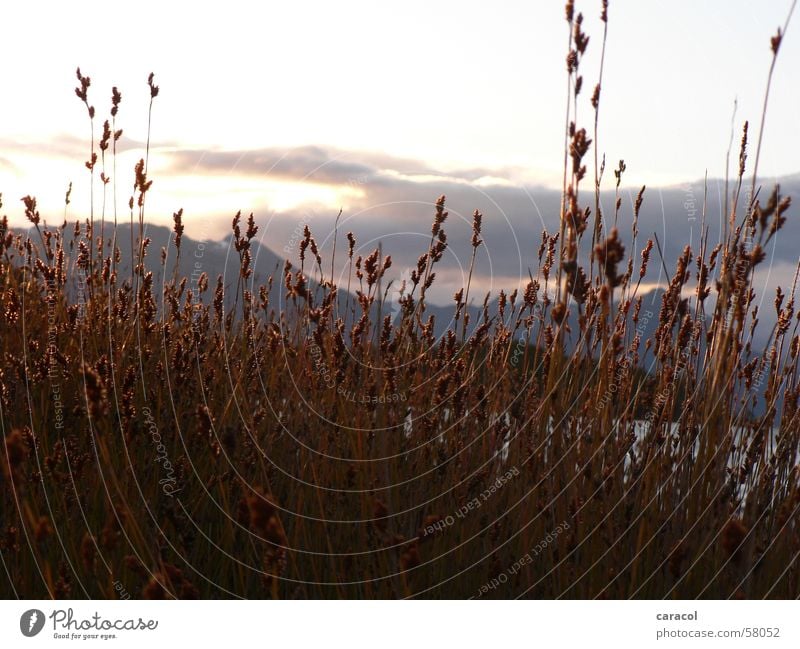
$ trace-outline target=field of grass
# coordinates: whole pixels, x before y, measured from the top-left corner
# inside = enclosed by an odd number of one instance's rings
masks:
[[[798,320],[792,284],[774,296],[777,324],[764,351],[749,345],[759,318],[751,280],[768,244],[790,217],[790,201],[776,188],[760,188],[756,177],[760,144],[746,125],[741,138],[738,173],[729,185],[729,223],[723,241],[702,240],[675,260],[661,259],[659,242],[636,236],[643,188],[631,214],[617,202],[614,214],[601,214],[599,196],[605,164],[595,151],[601,85],[588,94],[579,67],[588,45],[580,16],[569,1],[566,14],[570,32],[563,197],[559,232],[543,232],[540,249],[528,251],[533,273],[527,286],[484,299],[465,285],[453,297],[451,327],[437,339],[425,303],[447,244],[448,215],[445,196],[435,201],[429,243],[401,294],[399,315],[382,312],[383,294],[392,276],[391,257],[381,248],[359,258],[352,234],[339,235],[337,260],[322,259],[308,229],[300,244],[301,266],[289,264],[263,284],[254,282],[250,249],[259,229],[254,218],[234,217],[232,244],[240,265],[238,281],[177,273],[184,226],[181,212],[174,214],[173,248],[160,254],[147,245],[145,211],[150,184],[146,158],[135,168],[136,186],[124,215],[136,237],[119,238],[109,208],[45,229],[34,197],[23,199],[30,229],[14,231],[0,221],[0,429],[4,438],[0,499],[0,596],[33,598],[469,598],[793,598],[800,595]],[[105,195],[119,132],[115,121],[121,97],[115,88],[109,117],[86,165]],[[660,305],[644,304],[639,289],[656,263],[666,268],[668,283]],[[95,127],[90,80],[79,72],[76,92]],[[474,213],[471,256],[482,244],[482,214]],[[337,286],[329,269],[344,260],[350,274]],[[618,229],[630,228],[638,249],[625,250]],[[484,303],[483,316],[468,322],[466,304]],[[594,126],[588,130],[575,123],[578,104]],[[620,161],[614,179],[618,190],[626,169]],[[781,33],[771,41],[775,61]],[[151,99],[159,94],[151,74]]]

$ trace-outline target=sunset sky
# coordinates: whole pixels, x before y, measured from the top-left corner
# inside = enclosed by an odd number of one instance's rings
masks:
[[[72,217],[86,208],[89,121],[74,91],[76,65],[92,78],[90,101],[97,107],[96,134],[108,112],[112,84],[124,93],[117,124],[124,129],[128,151],[118,158],[120,206],[126,202],[146,131],[148,73],[154,70],[161,92],[153,109],[150,217],[164,223],[178,206],[185,208],[189,235],[193,219],[211,218],[202,236],[220,236],[236,208],[275,218],[309,203],[331,209],[363,207],[375,178],[429,181],[439,175],[476,188],[495,186],[554,187],[559,183],[562,152],[567,28],[561,2],[411,2],[399,4],[368,2],[227,2],[212,11],[201,5],[143,1],[130,6],[123,18],[104,3],[14,3],[5,9],[3,119],[0,134],[0,188],[11,223],[21,223],[21,195],[35,194],[48,221],[60,222],[66,185],[74,182]],[[768,3],[612,0],[601,114],[600,149],[613,165],[623,157],[629,166],[625,184],[658,186],[723,175],[734,101],[738,97],[735,142],[745,118],[758,125],[770,57],[769,38],[784,20],[791,0]],[[777,176],[799,172],[800,124],[796,118],[800,30],[790,30],[778,60],[762,157],[763,176]],[[590,127],[589,97],[596,78],[601,42],[600,1],[577,3],[592,39],[583,69],[586,89],[578,120]],[[324,175],[329,161],[338,164],[336,175]]]

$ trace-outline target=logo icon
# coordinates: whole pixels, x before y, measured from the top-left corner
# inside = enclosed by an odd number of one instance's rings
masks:
[[[22,614],[20,621],[20,629],[23,635],[27,637],[31,637],[35,636],[43,629],[45,622],[45,615],[41,610],[35,609],[30,609]]]

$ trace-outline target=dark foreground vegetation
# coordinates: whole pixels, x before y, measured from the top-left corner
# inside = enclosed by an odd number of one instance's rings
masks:
[[[599,195],[604,165],[595,152],[593,180],[584,178],[597,136],[574,123],[575,107],[584,100],[580,66],[588,45],[580,16],[568,2],[570,106],[566,116],[564,190],[560,232],[543,233],[540,248],[529,251],[533,273],[526,286],[494,296],[477,319],[469,317],[470,283],[455,293],[450,330],[437,340],[425,301],[448,241],[445,197],[433,204],[430,243],[402,292],[399,314],[381,311],[392,259],[380,249],[359,257],[353,236],[340,236],[337,260],[322,259],[311,231],[300,244],[302,263],[255,283],[250,248],[259,230],[253,218],[234,217],[232,244],[240,263],[237,281],[178,273],[184,215],[176,213],[172,248],[151,251],[143,220],[150,181],[144,159],[135,170],[135,189],[125,214],[136,237],[120,240],[110,209],[46,229],[33,197],[23,199],[31,230],[12,232],[4,216],[0,231],[0,424],[4,439],[0,499],[0,594],[6,597],[270,597],[389,598],[402,597],[659,598],[800,596],[800,527],[798,324],[793,285],[774,296],[777,324],[763,353],[748,344],[759,319],[751,279],[789,214],[789,198],[757,185],[758,140],[751,172],[746,170],[750,130],[742,134],[738,172],[729,189],[729,224],[723,240],[687,248],[676,262],[659,258],[657,241],[643,240],[636,250],[625,250],[615,225],[636,231],[643,190],[631,214],[617,203],[613,214],[601,214]],[[110,203],[120,94],[114,89],[111,115],[86,165]],[[667,288],[659,305],[643,304],[639,290],[653,264],[669,266]],[[78,94],[94,126],[88,78],[79,74]],[[481,247],[482,214],[474,213],[472,251]],[[335,263],[347,265],[346,286],[332,283]],[[601,105],[599,83],[590,98],[594,125]],[[615,171],[618,189],[625,169],[622,162]]]

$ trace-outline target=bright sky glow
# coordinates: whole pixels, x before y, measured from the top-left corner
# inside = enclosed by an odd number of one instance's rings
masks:
[[[562,2],[493,2],[452,1],[364,2],[228,2],[216,5],[140,1],[122,13],[106,2],[64,3],[10,3],[5,9],[3,97],[0,139],[0,190],[12,222],[20,216],[19,195],[36,194],[45,213],[60,215],[67,182],[75,182],[75,210],[86,195],[85,154],[58,156],[50,144],[62,137],[88,138],[86,111],[74,94],[76,65],[92,77],[90,99],[98,108],[97,132],[108,112],[111,85],[118,85],[124,95],[118,121],[126,136],[141,143],[146,135],[147,73],[154,70],[161,92],[155,103],[152,136],[154,143],[152,213],[163,218],[182,205],[188,211],[228,214],[254,200],[280,212],[308,201],[339,206],[358,190],[241,176],[235,168],[213,180],[206,175],[173,174],[158,162],[161,147],[215,150],[315,145],[353,153],[370,152],[411,160],[442,173],[476,168],[505,182],[558,185],[562,155],[566,30]],[[734,98],[738,97],[735,141],[744,118],[758,126],[770,57],[769,38],[784,20],[791,0],[767,3],[611,0],[608,49],[601,112],[600,150],[611,160],[626,159],[629,184],[660,185],[723,174]],[[797,117],[800,25],[791,25],[776,70],[762,157],[765,176],[797,173],[800,127]],[[591,39],[583,70],[586,90],[579,120],[590,127],[589,95],[595,83],[601,43],[599,2],[579,2]],[[142,153],[134,150],[117,161],[123,205],[129,195],[133,161]]]

